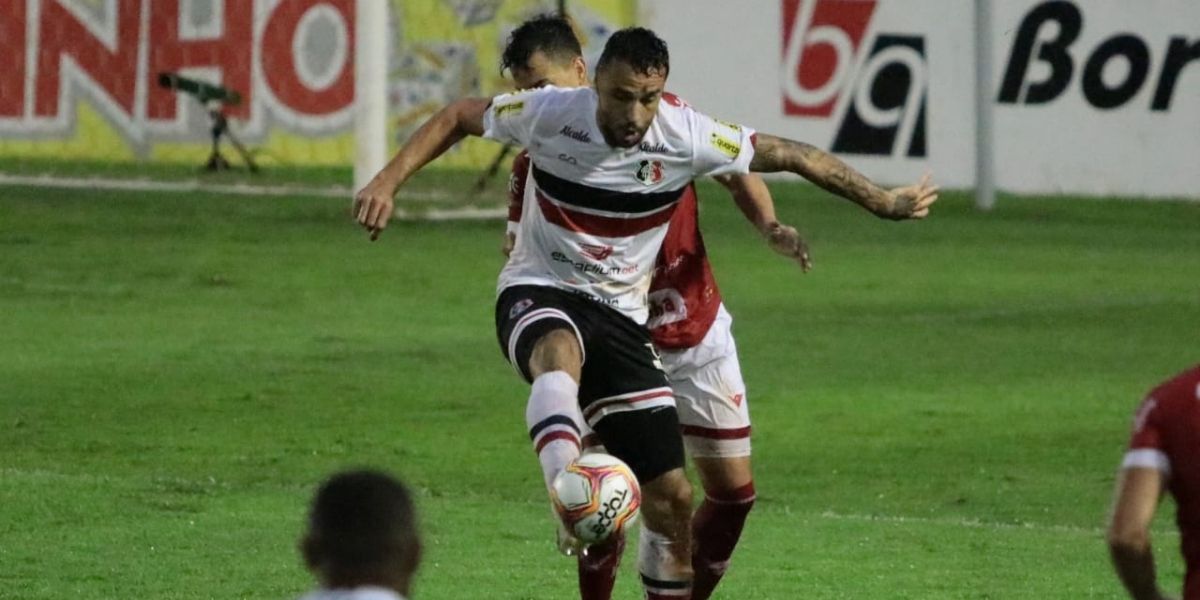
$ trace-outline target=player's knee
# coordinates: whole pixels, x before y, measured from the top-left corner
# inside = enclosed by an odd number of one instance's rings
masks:
[[[579,341],[573,332],[567,329],[555,329],[542,336],[535,344],[529,360],[529,371],[534,379],[542,374],[555,371],[565,371],[579,383],[582,364],[582,354]]]
[[[724,499],[741,494],[746,486],[751,485],[753,480],[751,465],[749,456],[735,456],[721,457],[693,456],[693,460],[707,496],[718,499]]]
[[[643,504],[642,511],[648,525],[653,529],[663,530],[665,525],[681,519],[688,519],[691,512],[693,490],[682,469],[674,469],[642,485],[643,495]]]

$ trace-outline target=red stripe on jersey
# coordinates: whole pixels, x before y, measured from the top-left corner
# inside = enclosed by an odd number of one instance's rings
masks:
[[[750,437],[751,431],[750,427],[731,429],[720,429],[710,428],[688,425],[682,425],[681,430],[682,434],[688,436],[722,440],[739,439]]]
[[[544,196],[539,189],[536,194],[542,214],[548,222],[576,233],[582,233],[602,237],[630,237],[661,226],[669,222],[674,212],[676,204],[672,204],[654,213],[643,217],[625,218],[595,215],[567,209],[556,204]]]
[[[544,446],[555,440],[566,440],[570,441],[578,448],[580,448],[580,442],[578,438],[573,432],[562,430],[558,430],[549,433],[541,437],[538,441],[535,448],[535,453],[540,453]]]

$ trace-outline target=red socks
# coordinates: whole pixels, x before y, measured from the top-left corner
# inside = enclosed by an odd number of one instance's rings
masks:
[[[747,516],[755,501],[755,490],[752,482],[719,497],[707,496],[695,513],[692,520],[693,550],[692,564],[694,573],[692,600],[708,600],[727,568],[733,551],[741,535]]]
[[[578,557],[578,577],[581,600],[610,600],[622,554],[625,546],[624,535],[620,535],[613,540],[588,548],[587,553]]]

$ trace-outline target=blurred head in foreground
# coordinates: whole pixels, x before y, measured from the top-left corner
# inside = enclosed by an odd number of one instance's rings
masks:
[[[320,486],[311,504],[307,529],[300,543],[300,550],[307,566],[325,590],[347,590],[359,588],[383,588],[407,596],[420,560],[421,550],[412,498],[406,487],[395,478],[382,472],[370,470],[357,470],[336,473]]]

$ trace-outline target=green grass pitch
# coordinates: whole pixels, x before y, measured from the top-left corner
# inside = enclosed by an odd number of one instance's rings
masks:
[[[574,565],[554,553],[549,512],[522,419],[527,389],[500,357],[492,325],[495,274],[500,267],[500,223],[399,223],[372,245],[349,221],[348,201],[0,188],[0,598],[289,598],[311,587],[294,549],[308,499],[319,479],[341,466],[375,465],[400,473],[417,491],[427,551],[414,595],[418,599],[558,599],[572,597]],[[887,223],[806,186],[773,184],[782,219],[798,225],[812,243],[816,270],[807,276],[768,250],[714,186],[703,185],[703,227],[735,328],[754,418],[757,506],[718,597],[745,599],[842,598],[1119,598],[1122,592],[1108,564],[1102,529],[1132,410],[1150,385],[1200,360],[1200,204],[1002,198],[994,214],[976,213],[965,197],[947,194],[925,223]],[[1154,527],[1161,575],[1169,589],[1179,589],[1182,569],[1168,501]],[[618,583],[618,598],[640,598],[629,554]]]

